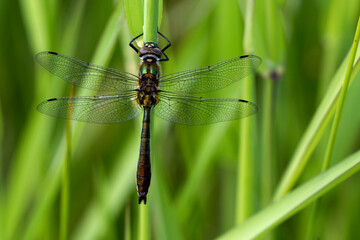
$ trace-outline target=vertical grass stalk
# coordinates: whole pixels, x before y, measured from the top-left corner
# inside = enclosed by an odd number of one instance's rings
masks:
[[[238,224],[244,221],[251,214],[253,207],[252,205],[254,184],[253,179],[253,166],[254,162],[253,147],[253,139],[254,131],[253,133],[254,117],[250,118],[247,118],[240,121],[240,144],[239,149],[240,149],[238,169],[237,190],[236,208],[237,210],[235,218],[235,224]],[[245,52],[252,52],[251,41],[252,37],[251,32],[253,12],[254,5],[253,0],[248,0],[246,10],[244,36],[244,48]],[[254,99],[253,93],[254,91],[253,83],[251,77],[245,80],[243,96],[247,99]]]
[[[129,202],[126,205],[125,210],[124,233],[124,240],[131,240],[131,206]]]
[[[262,138],[261,143],[261,177],[262,175],[261,184],[261,203],[264,207],[270,200],[273,189],[272,182],[272,172],[275,168],[273,166],[273,147],[274,149],[273,140],[275,96],[276,81],[280,78],[276,64],[275,66],[268,67],[266,76],[263,82],[263,87],[262,92],[263,96],[262,101],[262,107],[261,111],[262,115],[261,126],[261,134]],[[282,42],[278,36],[279,32],[276,31],[282,23],[276,16],[278,14],[277,3],[276,1],[266,1],[266,11],[265,9],[266,17],[266,34],[267,50],[269,59],[278,65],[283,54],[280,47]]]
[[[359,40],[360,32],[360,18],[359,18],[353,43],[347,68],[342,89],[341,90],[339,98],[337,103],[335,115],[329,139],[327,148],[322,167],[321,172],[324,172],[328,167],[332,156],[333,148],[336,136],[337,129],[339,124],[342,110],[347,90],[351,77],[355,58]],[[316,224],[318,217],[319,211],[319,207],[321,204],[321,199],[314,202],[309,223],[307,235],[307,239],[316,239],[316,231],[317,227]]]
[[[264,206],[270,201],[273,187],[272,184],[273,154],[273,147],[272,143],[273,137],[273,125],[274,101],[274,79],[266,78],[264,82],[262,112],[263,115],[261,125],[262,123],[262,137],[261,166],[262,172],[261,170],[262,182],[261,184],[262,188],[262,206]]]
[[[352,72],[353,67],[357,49],[359,41],[360,31],[360,18],[359,18],[353,43],[350,55],[350,57],[345,76],[344,83],[341,90],[337,107],[334,120],[332,127],[330,136],[327,148],[326,153],[322,167],[322,171],[325,171],[327,168],[332,155],[335,138],[341,115],[341,113],[347,90]]]
[[[68,113],[68,118],[69,118],[66,122],[66,138],[67,144],[66,155],[63,162],[62,171],[62,175],[61,198],[61,203],[60,226],[60,240],[64,240],[68,239],[68,230],[69,196],[69,184],[70,180],[69,169],[69,164],[71,157],[71,120],[70,120],[72,112],[71,113],[71,108],[69,108]],[[75,93],[75,89],[74,84],[71,88],[70,97],[73,97]]]
[[[149,209],[148,205],[142,204],[140,204],[139,207],[139,224],[138,239],[141,240],[146,240],[150,239],[149,220]]]
[[[157,41],[158,18],[158,13],[159,1],[157,0],[145,0],[144,11],[144,42],[152,42],[156,43]]]

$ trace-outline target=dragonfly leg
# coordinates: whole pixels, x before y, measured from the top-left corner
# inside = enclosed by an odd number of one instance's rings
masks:
[[[161,50],[166,57],[167,57],[164,53],[165,50],[171,46],[171,42],[161,33],[158,31],[158,34],[164,38],[168,43],[168,45],[166,46]]]
[[[161,53],[167,58],[161,58],[157,61],[168,61],[169,59],[167,55],[163,52]]]
[[[143,35],[143,33],[141,33],[141,34],[137,36],[130,41],[129,46],[134,49],[137,54],[139,50],[132,44],[135,40]]]

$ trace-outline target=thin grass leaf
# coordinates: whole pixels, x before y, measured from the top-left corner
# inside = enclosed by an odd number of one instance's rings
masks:
[[[158,18],[159,0],[145,0],[144,3],[145,4],[144,9],[144,34],[143,38],[145,43],[150,42],[157,43],[158,20]]]
[[[104,200],[103,207],[104,208],[111,212],[111,217],[112,221],[121,209],[125,209],[126,202],[129,196],[135,188],[134,175],[136,171],[136,165],[134,161],[128,161],[131,159],[136,159],[138,156],[138,135],[134,134],[127,139],[127,144],[122,146],[125,151],[121,152],[116,158],[118,163],[114,166],[107,185],[106,188],[109,189],[108,194]],[[101,213],[96,199],[91,202],[77,228],[73,236],[73,239],[102,239],[106,234],[106,224],[99,220]]]
[[[345,5],[342,0],[333,0],[328,3],[326,10],[321,13],[322,21],[322,36],[321,38],[323,50],[323,63],[321,66],[319,79],[320,93],[318,96],[323,96],[327,89],[328,83],[336,70],[337,65],[339,61],[339,58],[343,56],[344,47],[344,43],[350,44],[352,38],[351,33],[352,27],[344,28],[344,26],[351,26],[357,19],[359,14],[360,2],[356,0],[347,0]]]
[[[3,171],[3,166],[4,162],[3,157],[3,150],[2,152],[3,145],[3,141],[4,137],[3,132],[3,121],[2,110],[1,101],[0,103],[0,173],[4,172]],[[3,178],[0,178],[0,212],[4,213],[4,198],[5,194],[4,187],[5,185],[3,181]],[[4,217],[0,217],[0,238],[5,238],[4,233],[4,226],[5,228],[4,222],[5,218]]]
[[[36,153],[40,152],[39,148],[42,143],[42,138],[45,138],[47,134],[43,132],[38,133],[38,129],[45,126],[44,122],[40,120],[38,116],[32,114],[25,129],[22,133],[22,136],[14,156],[12,167],[10,172],[7,199],[7,207],[4,213],[6,220],[6,225],[4,233],[8,239],[12,238],[19,221],[24,213],[27,204],[27,199],[31,199],[31,188],[29,183],[33,182],[35,177],[30,170],[34,167],[39,164],[39,162],[34,165],[32,160],[42,158]],[[43,47],[50,46],[49,28],[46,24],[45,15],[46,17],[44,6],[40,1],[28,2],[30,1],[20,1],[20,7],[23,19],[26,25],[27,33],[30,42],[31,50],[34,53]],[[33,144],[28,144],[30,142]]]
[[[356,51],[358,44],[360,32],[360,18],[359,18],[354,40],[351,51],[348,65],[344,80],[344,83],[340,93],[339,99],[337,103],[335,116],[331,130],[330,139],[329,137],[325,158],[324,158],[321,171],[325,171],[328,167],[333,151],[334,144],[338,126],[339,126],[340,118],[347,90],[353,67],[354,63],[354,59],[356,54]],[[318,215],[318,208],[321,202],[317,201],[313,204],[312,213],[309,223],[308,231],[308,235],[307,239],[311,239],[315,238],[315,230],[316,226],[315,222]]]
[[[125,0],[125,8],[128,26],[132,36],[137,36],[142,33],[143,33],[144,17],[144,0]]]
[[[354,154],[350,156],[321,174],[308,181],[297,188],[278,201],[272,204],[243,223],[224,234],[217,239],[252,239],[274,227],[304,208],[309,204],[335,187],[360,170],[360,150]]]
[[[346,94],[349,82],[352,72],[354,62],[358,45],[360,33],[360,18],[359,18],[353,43],[350,54],[349,62],[347,68],[345,76],[343,85],[342,86],[339,98],[337,102],[337,109],[335,115],[335,116],[332,127],[331,134],[329,139],[328,146],[323,164],[322,169],[323,172],[328,167],[332,154],[337,130],[339,123],[342,110],[344,101]]]
[[[33,238],[32,234],[36,234],[36,233],[41,225],[39,224],[43,219],[46,215],[48,210],[51,203],[54,199],[55,195],[54,195],[56,187],[58,187],[58,183],[56,182],[60,179],[56,173],[53,175],[54,179],[50,179],[45,183],[49,183],[42,188],[37,192],[38,196],[37,195],[36,201],[38,201],[38,207],[33,209],[29,219],[30,223],[26,224],[26,228],[23,232],[25,233],[25,238],[29,239]],[[79,1],[76,6],[73,10],[72,14],[69,19],[70,19],[72,23],[64,34],[64,36],[70,44],[70,35],[74,36],[75,33],[79,31],[81,19],[85,4],[84,5],[85,1]],[[61,211],[62,217],[61,221],[62,227],[61,226],[62,235],[63,239],[66,239],[67,231],[67,218],[68,212],[67,208],[68,204],[66,199],[68,198],[67,193],[67,186],[63,185],[64,189],[63,200],[63,207]],[[42,124],[40,120],[40,125],[33,124],[32,127],[39,127],[39,129],[33,129],[39,133],[46,131],[43,129],[48,129],[48,133],[47,137],[50,138],[51,130],[52,126],[47,123],[43,123]],[[63,158],[66,163],[68,158],[69,152],[63,155]],[[74,49],[76,49],[69,44],[67,45],[63,45],[64,48],[68,47]],[[36,112],[34,112],[36,118],[43,118]],[[64,176],[67,175],[65,168],[64,167],[63,172]],[[43,137],[42,141],[46,141],[47,138]],[[31,175],[31,168],[28,170]],[[64,180],[66,183],[68,179]],[[37,136],[39,134],[34,134]],[[46,144],[42,144],[43,146]]]
[[[120,1],[115,8],[108,21],[104,30],[104,31],[95,51],[91,62],[97,64],[108,65],[111,57],[111,53],[114,51],[114,47],[119,34],[121,29],[120,21],[123,17],[124,5],[124,1]]]
[[[31,226],[42,226],[36,223],[41,220],[41,216],[46,216],[44,215],[49,205],[49,200],[47,199],[53,199],[52,195],[53,193],[52,189],[54,188],[54,184],[50,184],[43,187],[46,189],[48,186],[48,190],[43,190],[38,194],[43,194],[43,192],[47,192],[45,193],[51,195],[46,195],[46,197],[42,196],[39,201],[38,208],[34,209],[33,216],[29,219],[32,219],[31,224],[27,225],[29,229],[25,231],[27,238],[32,238],[31,234],[35,232],[35,230],[33,230]],[[68,28],[70,32],[73,32],[74,30],[73,26],[80,26],[76,21],[72,21],[73,25]],[[60,145],[58,151],[63,152],[61,153],[65,154],[65,145]],[[117,20],[113,18],[109,23],[109,25],[117,26],[113,23]],[[78,11],[74,11],[75,14],[80,15],[81,15],[82,10],[78,8]],[[122,9],[118,7],[116,13],[120,14]],[[40,120],[40,126],[38,127],[44,127],[45,124],[42,124]],[[76,5],[80,8],[82,8],[85,6],[80,4],[81,5]],[[108,54],[109,53],[105,51],[101,52],[104,54]],[[77,17],[77,20],[79,21],[82,19]],[[56,174],[54,175],[55,179],[59,180],[59,178],[55,178]],[[109,37],[109,34],[106,34],[106,37]],[[114,34],[118,33],[114,30]],[[115,44],[114,40],[111,44]],[[79,128],[77,128],[77,132],[79,132]],[[103,57],[104,60],[107,57]],[[73,141],[76,143],[76,140]],[[38,113],[35,114],[39,115]],[[67,34],[64,35],[67,36]],[[65,157],[65,155],[62,156]],[[107,45],[110,46],[112,45]],[[100,55],[103,56],[105,55]],[[53,181],[48,181],[51,182]]]
[[[250,216],[254,209],[253,202],[254,192],[255,186],[254,181],[254,174],[253,174],[255,162],[254,156],[255,136],[255,124],[256,118],[251,118],[240,120],[239,143],[238,163],[237,178],[237,183],[236,204],[235,225],[243,222],[246,218]],[[253,53],[251,44],[253,35],[251,31],[253,20],[253,15],[254,5],[253,1],[247,1],[246,15],[244,17],[245,21],[244,38],[244,49],[247,54]],[[254,92],[254,86],[253,77],[250,76],[245,80],[242,93],[245,99],[255,99]]]
[[[47,10],[45,4],[40,0],[31,1],[21,0],[20,5],[22,11],[22,15],[24,19],[24,23],[26,24],[27,35],[29,36],[29,40],[31,45],[31,47],[34,53],[38,52],[45,48],[47,48],[51,45],[51,41],[49,36],[51,36],[50,31],[50,26],[48,25],[46,10]]]
[[[323,133],[325,128],[329,121],[335,109],[334,107],[339,93],[342,85],[342,81],[345,71],[349,54],[343,61],[337,72],[334,77],[323,100],[319,106],[301,140],[298,145],[297,149],[296,149],[288,167],[283,177],[280,182],[275,194],[275,199],[279,199],[288,192],[295,183],[301,174],[311,154],[315,148],[319,140]],[[352,80],[358,72],[354,70]],[[359,56],[359,50],[358,53],[356,58],[360,57]],[[350,86],[352,81],[350,79]]]
[[[168,157],[161,153],[162,148],[166,143],[165,139],[162,138],[168,134],[161,135],[165,132],[171,135],[171,131],[170,125],[163,121],[161,122],[159,118],[155,118],[152,137],[152,143],[151,147],[152,151],[152,174],[153,174],[150,193],[151,203],[149,202],[151,217],[152,219],[156,219],[156,224],[151,224],[152,232],[156,239],[171,239],[178,240],[185,239],[181,230],[180,225],[181,223],[177,217],[177,212],[174,207],[175,203],[171,198],[170,189],[171,183],[166,179],[165,175],[167,171],[164,165]],[[171,179],[175,181],[175,178]]]

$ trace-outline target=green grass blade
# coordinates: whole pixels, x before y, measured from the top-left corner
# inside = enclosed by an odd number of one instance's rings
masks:
[[[125,0],[125,8],[128,26],[132,36],[134,37],[142,33],[143,33],[144,17],[144,0]]]
[[[137,43],[141,48],[142,44],[142,39],[148,38],[146,42],[157,42],[157,30],[160,25],[162,17],[163,4],[163,0],[125,0],[125,7],[128,25],[131,33],[134,37],[140,35],[138,34],[144,33],[143,38],[137,39]]]
[[[44,190],[39,191],[40,195],[38,199],[38,207],[34,209],[29,219],[31,219],[31,223],[26,226],[27,227],[24,232],[27,239],[32,239],[37,227],[37,229],[42,226],[39,223],[45,215],[46,211],[48,211],[49,203],[50,199],[55,200],[51,197],[54,192],[50,190],[55,186],[59,186],[57,182],[53,184],[49,184],[53,181],[48,181],[50,183],[44,186]],[[58,150],[60,155],[63,154],[60,158],[64,159],[66,150],[65,149],[65,145],[59,145],[57,150]],[[115,41],[113,40],[109,42],[103,40],[101,44],[109,44],[107,49],[112,49],[111,46],[115,45]],[[78,9],[73,13],[77,15],[81,15],[81,9],[85,6],[81,4],[77,4]],[[109,52],[103,51],[101,55],[98,54],[100,60],[109,58],[105,54],[109,55]],[[74,30],[74,26],[80,26],[76,21],[72,21],[73,25],[69,26],[68,31],[73,32]],[[115,26],[117,30],[121,27],[114,23],[118,19],[113,17],[109,24]],[[122,10],[119,6],[116,10],[116,14],[122,14]],[[44,127],[44,124],[39,120],[39,128]],[[54,174],[54,179],[60,180],[61,179],[55,176],[59,175]],[[78,16],[75,18],[79,21],[82,19]],[[113,34],[117,35],[118,31],[113,31]],[[79,128],[73,128],[77,131],[74,132],[79,132]],[[106,37],[109,37],[109,34],[105,34]],[[63,137],[62,143],[66,137]],[[73,143],[76,144],[76,139]],[[41,114],[35,113],[39,116]],[[44,192],[46,193],[44,198]],[[67,36],[66,32],[64,35]],[[108,33],[108,28],[106,28]],[[44,118],[41,116],[42,120]],[[39,137],[41,138],[41,134]],[[121,3],[118,4],[121,5]]]
[[[335,0],[327,3],[328,5],[321,14],[323,18],[322,30],[323,54],[323,62],[321,66],[319,80],[319,92],[318,97],[323,96],[326,90],[328,84],[328,80],[332,77],[337,66],[340,56],[342,58],[344,43],[350,43],[352,38],[351,34],[353,33],[351,27],[357,19],[359,14],[360,2],[356,0],[347,0],[345,5],[343,1]],[[343,26],[349,26],[346,28]]]
[[[238,224],[244,221],[252,213],[254,208],[253,204],[254,188],[255,190],[254,181],[254,173],[253,175],[255,161],[254,160],[254,142],[256,116],[240,120],[239,143],[238,163],[237,176],[237,180],[236,207],[235,224]],[[244,39],[244,43],[243,43],[246,55],[252,53],[253,48],[251,47],[252,37],[251,31],[253,20],[253,1],[247,1],[247,6],[245,16]],[[245,99],[250,100],[255,99],[254,92],[254,78],[251,76],[244,80],[244,85],[242,89],[242,95]]]
[[[41,118],[38,114],[34,112],[29,117],[25,129],[21,132],[21,136],[12,160],[12,166],[9,174],[7,198],[7,205],[6,210],[3,214],[5,219],[6,226],[3,233],[11,240],[14,236],[16,227],[22,219],[22,217],[26,209],[28,199],[31,199],[32,191],[31,183],[36,181],[37,176],[34,175],[33,168],[39,168],[42,161],[46,156],[39,154],[41,146],[50,134],[40,130],[48,125]],[[19,1],[20,8],[23,21],[26,27],[26,33],[29,40],[30,50],[33,54],[44,48],[48,48],[51,44],[49,27],[46,20],[46,10],[44,4],[40,1],[28,2],[30,1]],[[35,99],[38,95],[35,92]],[[34,159],[39,160],[34,163]]]
[[[124,2],[120,0],[110,17],[102,34],[99,43],[98,43],[92,59],[92,62],[98,64],[106,65],[108,64],[111,57],[111,53],[112,53],[115,47],[115,44],[121,29],[121,24],[120,26],[119,21],[123,16],[124,6]]]
[[[343,77],[345,73],[347,63],[348,56],[343,61],[332,81],[325,96],[319,106],[295,151],[290,163],[277,188],[274,199],[279,199],[288,192],[298,179],[304,168],[311,154],[315,148],[321,137],[324,132],[324,130],[328,123],[334,112],[338,95],[341,89]],[[354,69],[352,78],[353,80],[358,72]],[[359,57],[359,50],[358,52],[357,57]]]
[[[360,170],[360,150],[354,154],[350,156],[321,174],[308,181],[297,188],[278,201],[272,204],[246,221],[242,224],[232,229],[218,238],[219,239],[253,239],[263,233],[274,227],[307,206],[307,205],[326,193],[333,188],[343,182],[348,178]]]
[[[139,215],[138,234],[138,240],[146,240],[150,239],[149,213],[149,205],[146,205],[143,204],[139,205]]]
[[[337,103],[337,108],[331,131],[331,133],[325,157],[322,168],[323,172],[328,166],[332,155],[336,134],[338,127],[344,102],[344,101],[352,72],[353,67],[357,49],[359,44],[358,45],[360,33],[360,17],[357,26],[353,44],[350,54],[350,58],[349,61],[344,80],[344,84],[342,86],[338,102]]]
[[[144,42],[152,42],[157,43],[157,39],[158,21],[158,17],[159,1],[157,0],[145,0],[144,13]]]
[[[29,40],[31,44],[31,47],[34,52],[35,53],[50,47],[51,42],[50,35],[51,37],[50,30],[50,26],[48,26],[49,22],[46,21],[47,17],[46,10],[46,5],[42,3],[43,2],[39,0],[31,1],[21,0],[20,5],[22,12],[23,20],[26,25],[27,35],[29,36]]]
[[[328,167],[330,160],[332,157],[333,149],[337,131],[339,124],[342,110],[346,94],[354,63],[356,52],[358,45],[360,30],[360,17],[359,19],[356,31],[352,48],[350,53],[350,57],[347,69],[344,80],[344,83],[340,93],[339,99],[337,102],[337,106],[335,116],[331,130],[330,137],[328,141],[328,144],[325,157],[323,161],[322,167],[321,171],[325,171]],[[318,214],[320,202],[316,201],[313,206],[312,211],[311,217],[309,223],[308,231],[307,235],[307,239],[314,239],[315,237],[316,221]]]
[[[111,217],[113,220],[121,209],[125,209],[126,201],[135,188],[134,176],[136,172],[136,166],[135,162],[129,160],[138,158],[138,135],[132,133],[132,137],[127,138],[127,144],[121,146],[126,150],[120,153],[115,159],[117,159],[117,163],[114,167],[107,185],[105,189],[109,189],[108,194],[102,207],[108,209],[111,213]],[[74,234],[72,239],[103,239],[106,234],[106,230],[107,228],[106,223],[99,221],[99,217],[101,214],[102,209],[100,209],[96,200],[90,202],[90,204]]]
[[[3,121],[2,110],[1,101],[0,104],[0,173],[4,172],[3,171],[4,165],[3,167],[4,162],[3,157],[3,150],[2,152],[3,145],[3,141],[4,137],[3,132]],[[0,212],[4,213],[4,206],[5,206],[4,202],[5,190],[4,190],[5,185],[1,176],[0,178]],[[0,218],[0,239],[5,239],[4,232],[5,225],[4,224],[5,219],[3,215]]]

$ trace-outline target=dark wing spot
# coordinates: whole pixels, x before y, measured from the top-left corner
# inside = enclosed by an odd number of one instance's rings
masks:
[[[51,98],[53,99],[49,99],[46,101],[54,101],[58,99],[56,98]]]
[[[239,98],[239,102],[243,102],[248,103],[248,101],[240,99]]]
[[[58,55],[58,53],[50,51],[48,53],[55,55]]]
[[[246,58],[250,56],[248,55],[244,55],[242,56],[238,57],[240,58]]]

